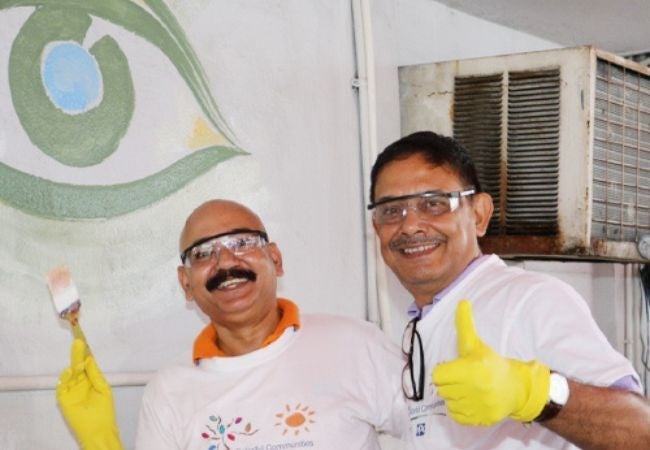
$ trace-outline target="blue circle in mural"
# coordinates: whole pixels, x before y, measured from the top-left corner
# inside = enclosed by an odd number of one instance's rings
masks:
[[[44,58],[42,72],[43,82],[48,95],[52,102],[60,109],[69,114],[75,114],[82,113],[97,105],[100,101],[102,84],[101,75],[95,59],[87,50],[75,43],[66,42],[52,45]]]

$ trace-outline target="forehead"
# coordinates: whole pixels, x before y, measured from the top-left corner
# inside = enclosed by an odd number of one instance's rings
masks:
[[[249,210],[240,205],[229,203],[209,203],[202,206],[192,213],[189,218],[181,235],[180,244],[181,249],[183,249],[200,239],[222,233],[237,229],[243,229],[264,230],[263,225],[258,217]]]
[[[375,202],[385,197],[394,197],[434,190],[438,190],[447,192],[459,190],[464,187],[456,171],[445,165],[439,166],[433,166],[420,155],[414,155],[405,159],[392,161],[384,166],[377,176],[375,191]]]

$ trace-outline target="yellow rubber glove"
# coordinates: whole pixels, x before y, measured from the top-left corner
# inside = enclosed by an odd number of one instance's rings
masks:
[[[458,341],[458,359],[438,365],[433,372],[433,381],[437,387],[439,395],[446,401],[448,412],[454,420],[465,425],[492,425],[507,417],[524,422],[530,422],[540,414],[548,399],[550,384],[550,371],[548,367],[536,361],[524,362],[503,357],[497,353],[480,339],[476,331],[470,301],[462,300],[458,305],[456,313],[456,326]]]
[[[61,373],[56,392],[57,401],[65,419],[75,435],[83,450],[123,450],[120,439],[115,417],[112,393],[109,385],[104,378],[93,357],[89,353],[85,343],[80,339],[74,339],[71,349],[71,365]]]

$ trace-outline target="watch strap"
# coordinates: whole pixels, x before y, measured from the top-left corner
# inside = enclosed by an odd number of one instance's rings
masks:
[[[556,417],[561,410],[563,406],[553,402],[549,401],[544,407],[542,411],[538,417],[533,420],[536,422],[544,422],[553,418]]]
[[[549,399],[539,415],[533,420],[536,422],[545,422],[557,416],[566,403],[569,394],[567,380],[565,376],[553,371],[551,373],[551,385],[549,393]],[[557,388],[559,388],[559,396],[558,393]]]

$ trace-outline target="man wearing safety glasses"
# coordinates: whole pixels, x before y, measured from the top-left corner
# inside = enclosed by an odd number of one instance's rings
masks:
[[[551,449],[574,448],[571,443],[584,448],[650,449],[650,407],[642,397],[638,377],[630,363],[612,348],[592,318],[585,302],[571,287],[551,277],[508,267],[495,255],[482,255],[477,238],[485,234],[493,208],[490,196],[482,191],[473,163],[464,149],[454,140],[426,131],[408,135],[387,147],[378,157],[371,173],[370,205],[384,260],[414,299],[403,341],[403,351],[407,358],[402,377],[403,390],[409,401],[411,432],[409,439],[413,448]]]
[[[136,440],[137,450],[188,449],[263,449],[302,448],[379,450],[378,430],[400,436],[409,424],[399,380],[403,359],[399,351],[376,326],[359,320],[323,315],[301,315],[294,303],[276,296],[277,278],[283,275],[282,256],[277,245],[270,241],[259,217],[238,203],[220,200],[204,203],[190,215],[181,234],[178,278],[187,300],[195,302],[211,321],[194,341],[193,363],[162,369],[147,386],[143,396]],[[71,367],[63,373],[56,395],[63,414],[84,450],[117,450],[122,448],[113,410],[111,393],[92,357],[85,357],[82,341],[74,341]]]

